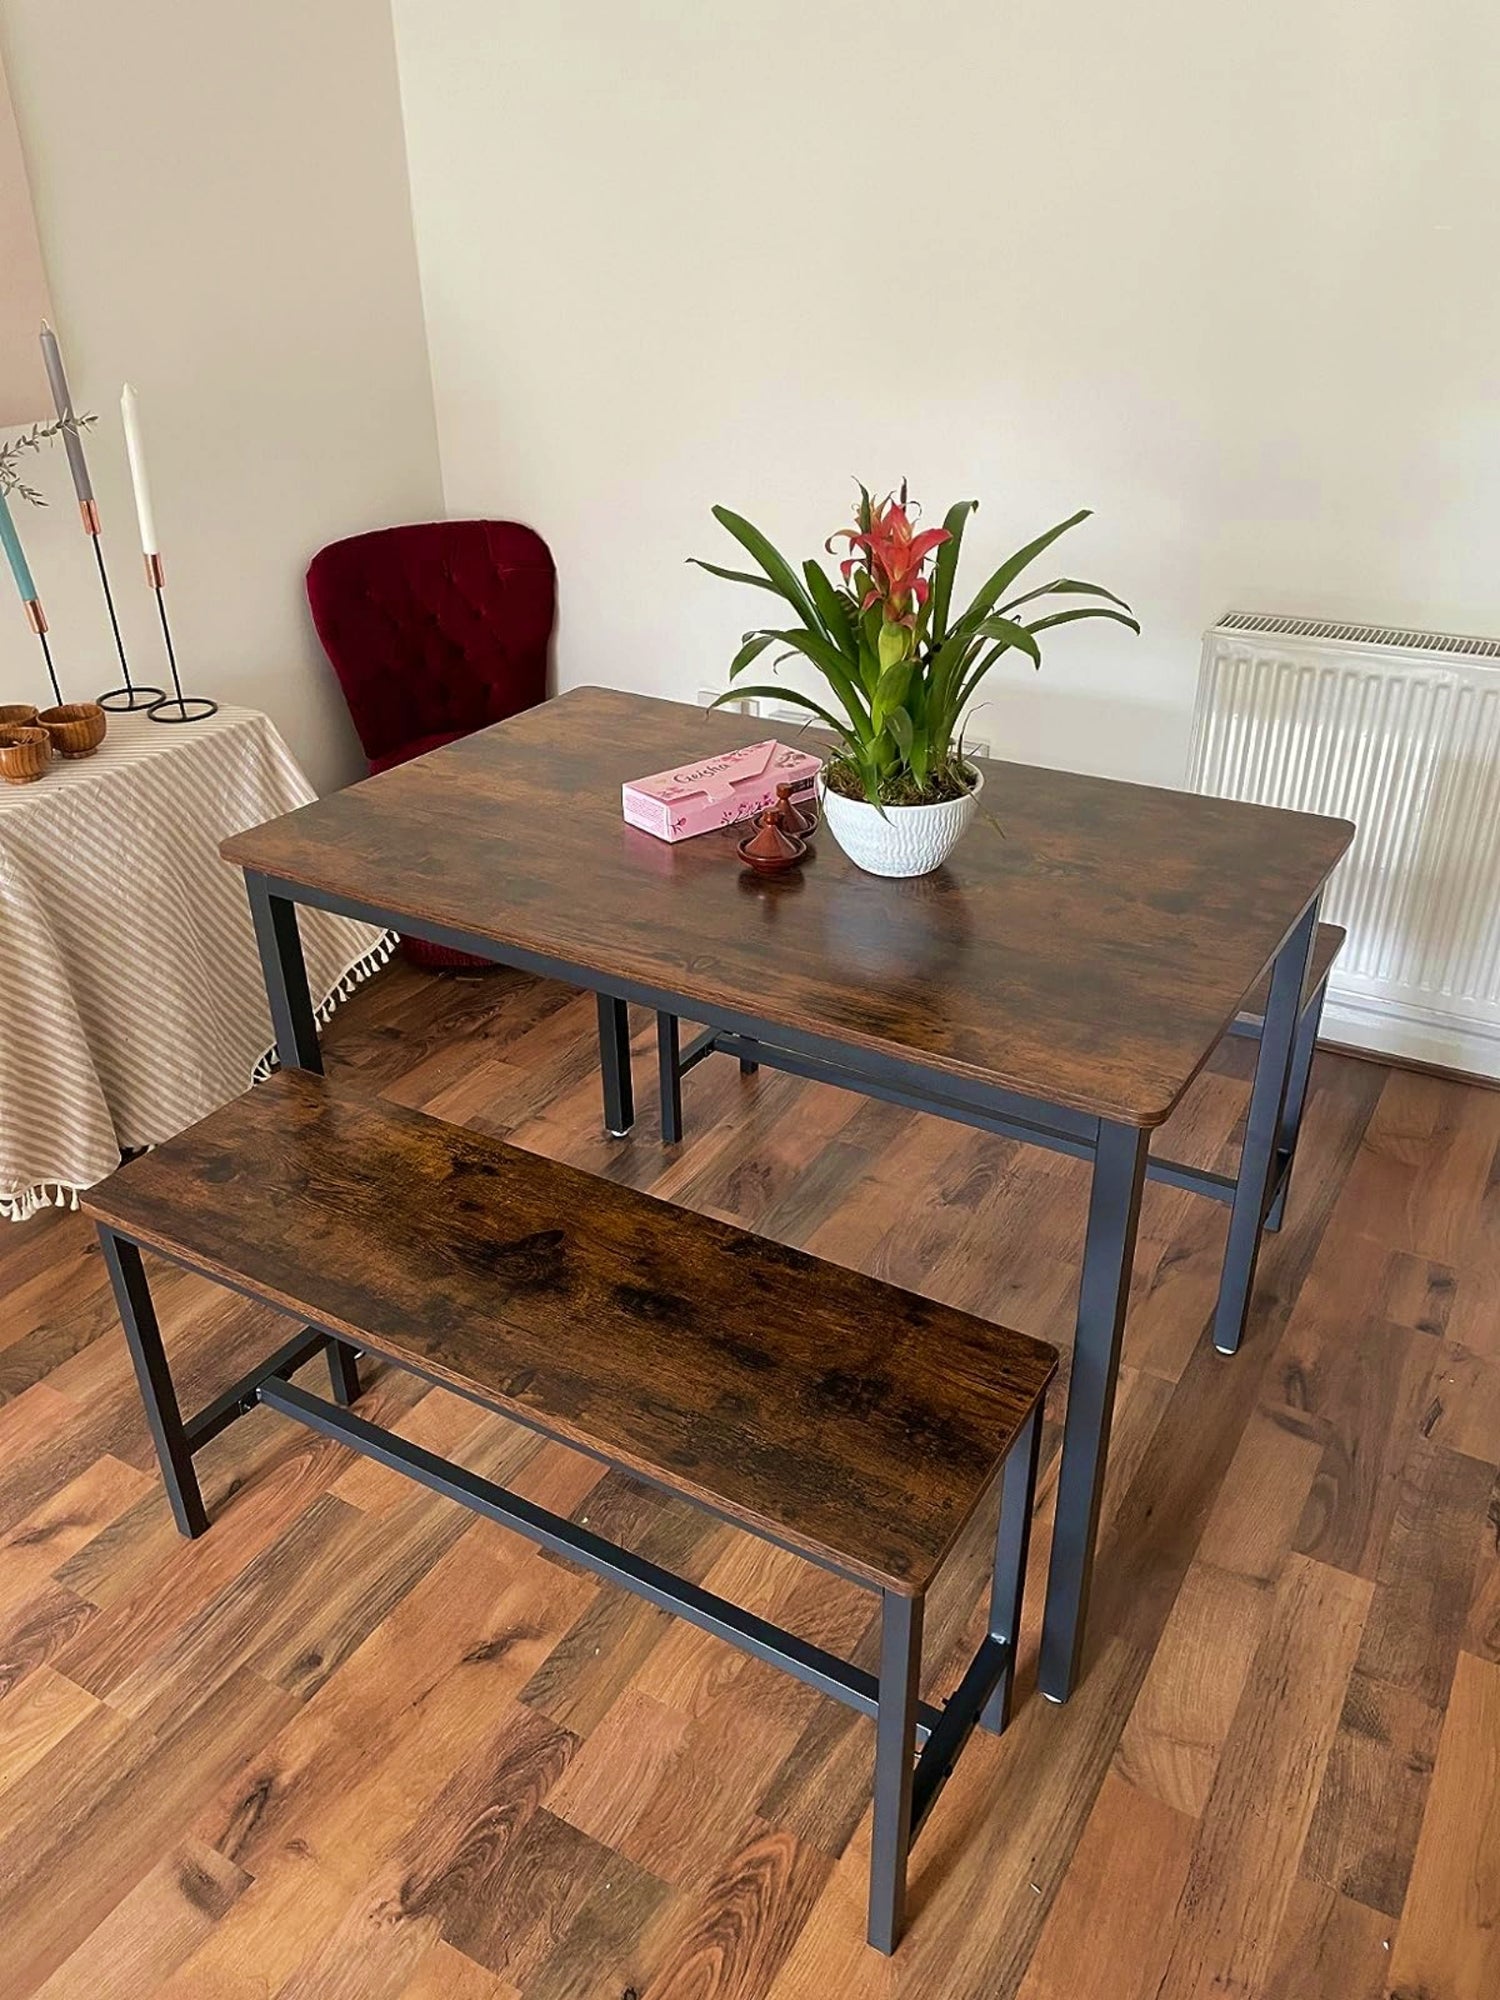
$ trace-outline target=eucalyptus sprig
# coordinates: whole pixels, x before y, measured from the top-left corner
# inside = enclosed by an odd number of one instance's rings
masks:
[[[13,494],[35,506],[44,506],[48,504],[42,493],[24,481],[17,462],[28,453],[39,453],[44,444],[68,433],[76,436],[97,420],[93,413],[70,413],[45,423],[37,422],[13,438],[0,440],[0,494],[8,497]]]

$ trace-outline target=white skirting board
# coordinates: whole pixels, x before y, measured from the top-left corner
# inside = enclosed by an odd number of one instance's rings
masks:
[[[1330,982],[1324,1038],[1389,1055],[1500,1079],[1500,641],[1231,612],[1205,635],[1188,780],[1196,791],[1351,818],[1360,830],[1353,847],[1330,884],[1322,915],[1347,927],[1350,936]]]

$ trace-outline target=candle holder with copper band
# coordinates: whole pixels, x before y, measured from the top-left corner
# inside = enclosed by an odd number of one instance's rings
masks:
[[[55,704],[62,706],[63,698],[56,674],[47,636],[48,624],[41,602],[37,597],[24,600],[24,608],[28,623],[39,640],[53,694]]]
[[[147,580],[155,596],[169,664],[174,692],[151,705],[148,711],[150,721],[166,723],[183,723],[207,718],[218,711],[219,703],[206,697],[184,697],[164,598],[164,568],[160,554],[147,553],[144,558]]]
[[[90,539],[123,679],[123,685],[98,695],[97,705],[110,712],[135,712],[150,709],[165,698],[165,689],[141,686],[133,682],[113,599],[111,586],[102,550],[100,519],[96,503],[91,499],[80,499],[79,504],[85,532]]]

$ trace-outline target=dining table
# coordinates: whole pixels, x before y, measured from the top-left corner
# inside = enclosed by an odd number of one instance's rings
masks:
[[[692,1061],[723,1052],[751,1070],[762,1063],[1079,1156],[1092,1170],[1038,1672],[1042,1694],[1066,1701],[1081,1670],[1100,1506],[1143,1184],[1149,1176],[1208,1195],[1231,1211],[1211,1338],[1227,1357],[1244,1329],[1263,1231],[1286,1197],[1305,1091],[1320,895],[1356,831],[1343,820],[1021,763],[983,761],[986,811],[947,863],[927,877],[888,880],[859,871],[824,832],[805,866],[779,878],[749,873],[725,832],[669,843],[623,821],[621,784],[765,738],[765,722],[614,689],[583,687],[226,841],[221,852],[244,871],[281,1064],[320,1069],[317,1022],[303,956],[297,908],[334,912],[595,992],[598,1001],[604,1126],[622,1137],[634,1124],[629,1005],[657,1012],[665,1131],[680,1129],[682,1077]],[[1157,1157],[1150,1144],[1263,977],[1268,981],[1238,1170],[1230,1176]],[[679,1018],[704,1027],[692,1052],[678,1047]]]

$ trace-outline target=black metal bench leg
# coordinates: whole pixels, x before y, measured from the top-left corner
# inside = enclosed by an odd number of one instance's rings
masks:
[[[1277,1167],[1304,984],[1317,929],[1317,901],[1302,916],[1275,960],[1257,1060],[1213,1328],[1213,1344],[1221,1354],[1234,1354],[1240,1343],[1248,1313],[1259,1249]]]
[[[598,995],[598,1026],[605,1129],[609,1136],[622,1138],[628,1135],[634,1122],[634,1115],[628,1007],[624,1000],[602,993]]]
[[[1008,1726],[1011,1715],[1015,1666],[1020,1637],[1021,1611],[1029,1548],[1041,1433],[1041,1408],[1039,1404],[1013,1445],[1004,1469],[999,1523],[996,1545],[988,1633],[1008,1646],[1008,1655],[1004,1673],[979,1717],[980,1725],[998,1735]]]
[[[679,1144],[683,1136],[682,1077],[680,1065],[680,1030],[678,1016],[658,1011],[657,1018],[658,1063],[661,1139],[664,1144]]]
[[[349,1344],[330,1337],[326,1343],[326,1356],[332,1394],[335,1402],[342,1407],[349,1407],[357,1401],[361,1393],[361,1387],[357,1364],[358,1350]]]
[[[868,1931],[868,1942],[883,1953],[893,1953],[903,1926],[908,1856],[912,1832],[913,1785],[924,1600],[887,1591],[882,1594],[882,1618]]]
[[[1294,1162],[1327,988],[1326,979],[1305,1007],[1297,1030],[1278,1150],[1281,1177],[1279,1189],[1267,1213],[1265,1227],[1271,1231],[1279,1230],[1284,1220]]]
[[[168,1365],[139,1247],[99,1224],[98,1237],[115,1296],[171,1508],[182,1535],[195,1539],[207,1530],[209,1523]]]

